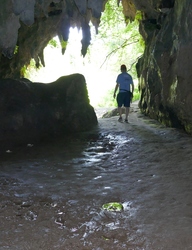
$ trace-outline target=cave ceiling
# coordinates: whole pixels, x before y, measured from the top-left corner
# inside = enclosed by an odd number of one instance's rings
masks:
[[[61,41],[67,41],[68,39],[70,27],[77,27],[78,29],[82,29],[82,47],[81,52],[84,57],[91,40],[90,25],[89,25],[91,21],[97,32],[99,26],[101,14],[105,10],[105,5],[108,0],[1,0],[0,17],[0,78],[13,77],[19,77],[20,69],[25,65],[29,64],[32,57],[35,60],[37,68],[41,64],[45,66],[43,55],[43,50],[52,38],[57,35]],[[158,14],[158,5],[163,1],[157,0],[117,0],[117,5],[122,4],[125,21],[133,21],[135,17],[137,10],[141,11],[146,18],[156,18]],[[64,47],[61,52],[64,53],[65,49]]]

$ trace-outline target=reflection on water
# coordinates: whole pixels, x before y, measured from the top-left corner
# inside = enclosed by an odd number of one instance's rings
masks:
[[[129,126],[122,124],[120,128],[111,130],[106,124],[101,122],[98,130],[75,137],[47,144],[15,149],[12,153],[3,155],[0,167],[0,208],[1,230],[0,249],[32,249],[37,250],[42,249],[46,250],[61,249],[93,249],[97,250],[116,249],[192,249],[191,236],[190,230],[192,225],[192,203],[191,199],[192,189],[191,178],[192,172],[190,139],[179,133],[162,127],[155,128],[151,127],[141,129],[135,125]],[[124,210],[120,212],[110,212],[102,209],[102,205],[108,202],[122,202]],[[182,149],[183,141],[187,147]],[[188,159],[184,165],[182,159]],[[117,123],[113,118],[111,122]]]

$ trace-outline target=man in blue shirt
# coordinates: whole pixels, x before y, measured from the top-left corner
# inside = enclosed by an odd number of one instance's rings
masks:
[[[115,87],[114,94],[114,99],[116,96],[116,92],[119,88],[119,92],[117,96],[117,100],[119,115],[120,116],[118,120],[118,121],[122,122],[123,121],[122,116],[122,106],[124,106],[126,110],[125,117],[125,122],[129,123],[128,122],[128,118],[130,106],[131,99],[133,96],[134,89],[134,85],[133,80],[131,75],[127,73],[127,70],[126,65],[121,65],[121,74],[118,75],[116,82],[117,83]]]

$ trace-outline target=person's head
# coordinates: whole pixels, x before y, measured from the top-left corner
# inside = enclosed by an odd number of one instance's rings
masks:
[[[121,68],[121,72],[126,72],[127,70],[126,65],[122,64],[124,65],[121,65],[120,70]]]

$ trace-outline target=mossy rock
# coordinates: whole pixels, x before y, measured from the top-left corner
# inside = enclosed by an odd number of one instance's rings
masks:
[[[124,209],[122,204],[117,202],[109,202],[111,203],[107,203],[102,206],[102,209],[109,211],[116,212],[120,212],[124,210],[122,209]]]

